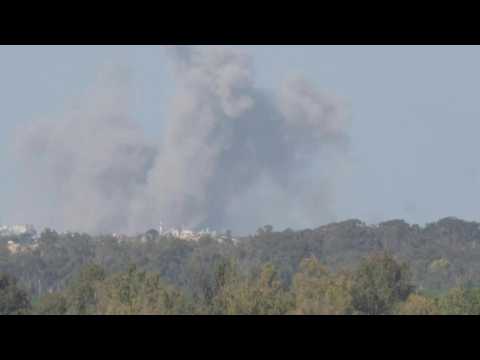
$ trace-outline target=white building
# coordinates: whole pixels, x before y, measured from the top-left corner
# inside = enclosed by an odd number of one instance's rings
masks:
[[[35,243],[27,246],[21,245],[12,241],[8,241],[7,246],[8,251],[13,255],[26,252],[33,251],[39,247],[38,243]]]
[[[34,226],[30,225],[15,225],[11,226],[0,226],[0,236],[19,236],[26,235],[33,236],[37,235],[37,232]]]
[[[169,236],[186,241],[198,241],[202,238],[209,237],[218,241],[222,242],[226,241],[227,237],[226,235],[219,234],[218,232],[207,229],[196,232],[191,230],[177,229],[164,230],[164,226],[160,226],[159,230],[160,236]],[[235,239],[233,239],[235,243]]]

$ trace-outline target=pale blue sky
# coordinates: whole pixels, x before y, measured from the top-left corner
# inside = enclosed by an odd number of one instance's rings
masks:
[[[480,220],[480,165],[477,159],[480,148],[478,137],[480,130],[480,46],[244,46],[254,57],[257,85],[274,89],[289,74],[301,74],[321,89],[325,89],[343,98],[349,104],[352,117],[351,150],[352,167],[350,176],[338,183],[337,219],[359,218],[370,223],[396,218],[422,224],[447,216],[454,216],[471,220]],[[16,173],[8,149],[9,138],[17,125],[61,112],[67,104],[86,91],[95,79],[102,66],[111,62],[130,67],[134,88],[134,113],[148,132],[159,131],[168,98],[172,93],[173,84],[161,48],[153,46],[0,46],[0,223],[9,220],[28,224],[28,219],[9,219],[8,212],[15,193]]]

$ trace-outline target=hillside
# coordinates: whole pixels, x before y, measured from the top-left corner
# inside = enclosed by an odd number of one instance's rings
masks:
[[[286,230],[278,233],[268,226],[258,230],[253,236],[232,240],[231,235],[214,238],[208,234],[192,242],[169,235],[163,235],[154,230],[135,237],[93,236],[86,234],[59,234],[51,230],[46,230],[34,237],[9,235],[0,236],[0,272],[11,274],[34,296],[64,289],[72,278],[86,265],[93,263],[101,266],[109,273],[116,273],[127,270],[133,264],[140,269],[156,273],[166,282],[193,293],[213,279],[213,268],[223,260],[233,260],[245,274],[252,273],[268,262],[275,266],[283,283],[289,285],[302,260],[311,257],[317,258],[319,262],[334,270],[355,268],[366,255],[387,251],[410,266],[414,283],[419,290],[432,293],[443,292],[458,285],[477,286],[480,282],[480,223],[468,222],[453,218],[447,218],[423,227],[408,224],[400,219],[374,225],[367,225],[358,220],[351,220],[302,231]]]

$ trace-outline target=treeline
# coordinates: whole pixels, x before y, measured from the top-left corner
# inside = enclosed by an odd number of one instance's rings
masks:
[[[27,236],[17,237],[0,237],[0,273],[8,274],[10,278],[15,279],[34,305],[46,296],[58,299],[58,293],[66,299],[72,298],[66,295],[87,265],[95,264],[105,275],[101,282],[120,281],[115,277],[126,276],[134,266],[136,274],[144,274],[149,279],[158,276],[158,286],[179,295],[179,299],[185,299],[185,306],[195,305],[195,312],[211,313],[214,297],[218,307],[218,268],[228,263],[229,281],[241,283],[247,295],[266,267],[274,268],[275,280],[290,302],[287,312],[300,312],[298,278],[304,276],[306,262],[314,258],[337,283],[342,278],[354,283],[350,275],[356,272],[362,261],[374,254],[389,253],[400,263],[409,264],[409,281],[415,289],[403,302],[407,304],[414,302],[435,303],[436,308],[444,309],[438,301],[444,303],[447,295],[468,298],[473,305],[475,288],[480,287],[480,224],[452,218],[447,218],[423,227],[408,224],[400,220],[391,221],[370,227],[357,219],[301,231],[286,230],[279,232],[268,226],[259,229],[255,235],[234,240],[230,234],[220,240],[206,236],[198,241],[187,241],[168,236],[163,236],[154,230],[132,237],[98,236],[76,233],[61,234],[51,230],[44,230],[36,240]],[[9,240],[21,245],[16,252],[12,252],[8,244]],[[363,312],[357,305],[350,305],[348,312]],[[94,292],[105,303],[104,291]],[[198,309],[199,304],[203,304],[203,310]]]
[[[0,237],[0,271],[15,276],[33,296],[63,289],[66,285],[86,264],[95,263],[101,266],[109,273],[126,271],[130,264],[136,265],[139,269],[160,274],[161,278],[170,284],[182,288],[189,288],[211,276],[209,272],[212,264],[223,259],[234,259],[242,270],[249,272],[265,263],[270,263],[276,266],[281,282],[289,287],[303,259],[313,256],[334,271],[345,268],[352,269],[364,258],[373,252],[388,251],[402,261],[408,262],[411,269],[413,282],[420,290],[441,293],[458,286],[474,287],[480,284],[480,224],[451,218],[447,218],[423,227],[408,224],[400,220],[391,221],[370,227],[355,219],[310,230],[296,231],[288,230],[277,232],[268,226],[258,230],[255,235],[239,239],[235,242],[228,237],[222,242],[206,237],[197,242],[189,242],[167,236],[160,236],[155,229],[141,235],[121,240],[112,236],[91,236],[87,234],[62,234],[49,230],[43,231],[33,250],[12,254],[6,245],[10,241],[28,245],[31,240],[27,237]]]
[[[93,264],[85,266],[64,290],[44,295],[32,301],[28,295],[12,277],[5,275],[0,276],[0,314],[71,315],[438,315],[480,315],[480,289],[459,287],[437,297],[420,292],[412,285],[410,268],[387,253],[380,253],[365,258],[356,269],[333,272],[315,258],[304,259],[294,276],[290,288],[283,285],[274,266],[267,263],[251,274],[244,276],[234,261],[221,262],[215,266],[213,281],[200,284],[199,291],[190,293],[168,284],[156,273],[139,270],[136,266],[131,266],[127,271],[108,275],[103,267]]]

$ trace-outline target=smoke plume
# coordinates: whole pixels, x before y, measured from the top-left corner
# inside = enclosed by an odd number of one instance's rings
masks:
[[[71,230],[96,232],[143,231],[160,225],[230,229],[236,232],[250,232],[267,223],[280,227],[312,226],[331,220],[334,215],[334,183],[348,145],[348,123],[345,108],[336,98],[318,91],[302,78],[290,78],[274,93],[260,89],[255,85],[252,58],[234,48],[210,46],[169,46],[164,48],[172,64],[176,84],[175,94],[161,133],[157,134],[154,142],[148,140],[129,109],[128,81],[120,74],[113,73],[100,80],[90,95],[74,109],[56,120],[35,122],[18,132],[16,147],[23,173],[26,192],[41,194],[28,204],[30,221]]]

